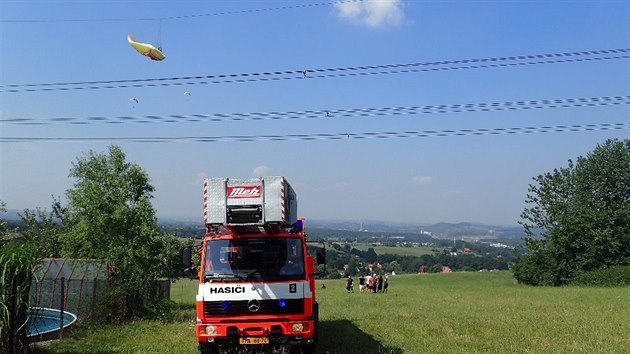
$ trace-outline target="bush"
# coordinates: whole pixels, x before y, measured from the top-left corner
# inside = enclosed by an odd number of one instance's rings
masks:
[[[537,286],[555,286],[560,285],[558,280],[556,279],[552,259],[546,254],[542,252],[535,252],[530,254],[523,256],[518,264],[514,265],[513,272],[515,279],[521,284]]]
[[[328,278],[331,279],[341,279],[341,275],[338,271],[334,270],[328,274]]]
[[[626,286],[630,285],[630,266],[614,266],[607,268],[602,268],[578,274],[570,284],[572,285],[587,286],[600,286],[609,287]]]

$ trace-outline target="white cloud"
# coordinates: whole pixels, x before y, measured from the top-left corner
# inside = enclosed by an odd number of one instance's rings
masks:
[[[252,173],[252,176],[255,177],[260,177],[268,175],[271,170],[271,168],[265,165],[262,165],[255,167]]]
[[[416,184],[423,185],[429,184],[432,183],[432,177],[428,176],[415,176],[411,178],[411,182]]]
[[[394,26],[400,25],[404,19],[401,0],[375,0],[371,1],[362,1],[337,3],[333,5],[338,11],[338,16],[343,20],[373,28],[381,27],[389,25]]]

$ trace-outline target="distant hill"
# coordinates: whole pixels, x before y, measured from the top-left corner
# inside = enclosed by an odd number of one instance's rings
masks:
[[[483,235],[510,238],[521,238],[523,235],[523,230],[522,226],[490,225],[462,222],[464,223],[440,223],[427,226],[425,229],[431,232],[436,237],[441,237],[441,235],[450,237],[467,236],[479,236]]]
[[[14,209],[10,209],[5,212],[4,213],[0,212],[0,219],[11,221],[21,220],[19,213],[23,213],[23,211],[21,210]]]
[[[437,238],[446,238],[472,236],[482,236],[502,238],[521,238],[523,235],[523,230],[521,226],[490,225],[465,222],[459,223],[442,223],[432,224],[410,223],[403,223],[376,221],[327,220],[307,220],[307,227],[312,228],[351,231],[376,232],[403,233],[425,233]]]
[[[318,229],[337,230],[354,232],[387,233],[409,233],[430,235],[435,238],[509,238],[519,239],[523,237],[523,230],[522,226],[491,225],[466,222],[456,223],[439,223],[433,224],[411,223],[379,221],[369,220],[364,221],[350,220],[338,220],[306,219],[306,229]],[[158,221],[161,226],[170,229],[186,229],[203,230],[203,221],[197,217],[192,219],[160,217]],[[0,213],[0,218],[10,221],[19,221],[22,210],[11,209],[4,213]]]

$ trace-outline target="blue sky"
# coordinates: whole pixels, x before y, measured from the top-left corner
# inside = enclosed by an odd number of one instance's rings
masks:
[[[126,137],[167,137],[305,134],[469,130],[630,122],[628,98],[615,105],[488,111],[434,113],[430,114],[306,118],[278,120],[107,124],[13,124],[7,120],[23,118],[41,121],[62,117],[85,121],[86,117],[254,113],[448,105],[630,96],[629,52],[600,52],[630,48],[630,4],[626,1],[257,1],[0,1],[0,86],[0,197],[10,209],[49,208],[53,196],[63,197],[74,181],[67,177],[73,161],[89,150],[105,152],[109,144],[121,145],[129,161],[137,163],[148,173],[156,190],[153,202],[158,215],[202,220],[202,178],[207,177],[247,178],[262,175],[284,175],[297,191],[299,215],[313,219],[385,220],[426,223],[462,221],[514,225],[519,219],[531,177],[563,166],[609,138],[630,139],[629,129],[521,134],[490,134],[371,139],[194,142],[188,140],[154,143],[115,140]],[[308,70],[307,79],[291,74],[284,80],[204,84],[194,79],[178,85],[85,89],[91,85],[74,85],[80,89],[8,92],[8,85],[187,77]],[[456,61],[420,66],[437,70],[399,73],[356,75],[357,71],[343,70],[348,76],[317,77],[314,70],[320,69]],[[154,62],[134,51],[125,40],[132,33],[138,41],[155,43],[160,39],[167,60]],[[495,65],[514,61],[486,61],[487,67],[472,67],[461,60],[558,53],[554,59],[519,60],[527,65]],[[7,142],[7,138],[53,138],[45,141]],[[55,138],[106,138],[102,140],[66,141]],[[563,56],[563,54],[596,50],[598,54]]]

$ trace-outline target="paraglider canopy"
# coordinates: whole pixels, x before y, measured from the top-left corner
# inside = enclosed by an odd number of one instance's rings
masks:
[[[151,44],[136,42],[130,33],[128,36],[128,41],[133,48],[141,54],[148,57],[153,60],[157,61],[161,61],[165,59],[165,55],[161,52],[161,48],[157,48]]]

